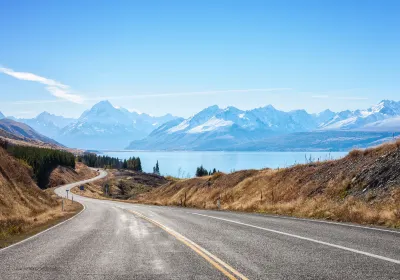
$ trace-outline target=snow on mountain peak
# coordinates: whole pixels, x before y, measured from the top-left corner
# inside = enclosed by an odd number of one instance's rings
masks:
[[[196,133],[200,133],[217,130],[218,128],[228,126],[234,125],[232,121],[228,121],[221,119],[215,118],[217,117],[213,117],[204,123],[189,130],[187,133],[192,133],[190,134]]]

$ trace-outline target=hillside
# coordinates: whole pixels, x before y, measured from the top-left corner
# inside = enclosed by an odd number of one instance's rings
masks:
[[[37,132],[29,126],[23,123],[18,122],[10,119],[0,119],[0,130],[3,131],[0,135],[4,137],[9,138],[14,140],[18,140],[30,143],[44,144],[62,147],[62,145],[54,140],[43,135]]]
[[[70,168],[62,166],[59,166],[50,173],[49,179],[48,188],[58,187],[57,186],[71,183],[83,180],[97,176],[97,171],[91,169],[85,165],[81,163],[76,163],[75,169]]]
[[[50,190],[45,191],[40,189],[32,179],[32,172],[31,168],[21,161],[14,158],[7,153],[4,149],[0,147],[0,248],[22,239],[43,229],[71,216],[81,209],[80,204],[66,204],[64,213],[61,210],[61,200]]]
[[[139,196],[137,202],[163,205],[185,205],[190,207],[207,208],[216,208],[219,197],[222,209],[230,210],[253,211],[296,216],[301,217],[330,219],[331,220],[400,227],[400,151],[400,140],[395,143],[384,144],[378,147],[365,150],[355,150],[343,159],[299,165],[283,169],[246,170],[228,174],[219,173],[205,177],[174,181]]]
[[[153,189],[165,184],[169,181],[162,176],[141,172],[124,169],[112,169],[108,171],[108,177],[98,182],[87,184],[83,191],[76,187],[71,191],[77,194],[89,197],[101,199],[109,199],[132,200],[136,199],[136,197],[142,193],[150,191]],[[104,192],[104,187],[107,183],[109,186],[109,190],[106,196]]]

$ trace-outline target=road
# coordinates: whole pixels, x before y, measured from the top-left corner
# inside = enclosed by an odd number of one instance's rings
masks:
[[[0,279],[203,279],[400,279],[400,231],[365,227],[353,225],[254,214],[184,208],[152,206],[91,199],[74,195],[74,199],[85,205],[85,210],[70,220],[30,239],[0,251]],[[59,187],[55,193],[65,196],[65,191],[83,182]],[[100,177],[106,175],[102,170]]]

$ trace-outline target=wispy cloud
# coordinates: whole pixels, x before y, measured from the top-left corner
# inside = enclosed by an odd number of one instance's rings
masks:
[[[367,100],[370,99],[366,97],[348,96],[333,96],[331,97],[327,95],[313,95],[312,98],[323,99],[328,99],[345,100]]]
[[[338,96],[340,97],[336,97],[336,99],[345,100],[367,100],[370,98],[365,97],[349,96],[344,96],[342,97]]]
[[[46,86],[46,90],[50,92],[54,96],[61,99],[71,102],[78,103],[83,103],[83,98],[79,95],[71,93],[70,87],[54,80],[43,77],[32,73],[24,72],[17,72],[13,70],[8,68],[0,67],[0,73],[8,75],[17,79],[22,80],[36,82],[42,84]]]
[[[366,100],[370,99],[368,97],[352,96],[338,96],[320,95],[313,95],[310,97],[320,99],[328,99],[345,100]]]
[[[329,98],[329,96],[327,95],[313,95],[312,98],[325,99]]]
[[[361,94],[369,89],[361,88],[352,88],[350,89],[336,90],[317,92],[303,92],[304,94],[308,93],[309,95],[310,93],[312,98],[321,99],[326,99],[345,100],[368,100],[369,98],[361,96],[357,96],[359,95],[363,95]]]
[[[105,100],[121,100],[154,98],[173,97],[187,96],[206,95],[212,95],[234,93],[266,92],[287,91],[293,90],[290,88],[265,88],[263,89],[238,89],[222,90],[204,91],[188,92],[154,93],[142,93],[127,95],[107,96],[85,97],[80,97],[80,103],[87,103]],[[20,105],[25,104],[34,104],[51,103],[55,103],[68,102],[64,99],[59,99],[57,100],[28,100],[9,102],[12,104]],[[60,87],[55,86],[55,87],[48,86],[47,88],[49,91],[53,90],[52,94],[57,96],[57,91]]]
[[[222,90],[204,91],[186,92],[164,93],[154,93],[125,95],[117,96],[103,96],[84,99],[94,101],[99,100],[103,100],[108,99],[106,100],[127,99],[142,99],[146,98],[165,97],[193,96],[198,95],[214,95],[218,94],[237,93],[261,92],[269,92],[280,91],[293,90],[290,88],[265,88],[263,89],[238,89]]]

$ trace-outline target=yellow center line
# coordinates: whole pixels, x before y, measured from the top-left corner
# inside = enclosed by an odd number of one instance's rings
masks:
[[[244,280],[248,280],[248,278],[220,259],[208,251],[192,241],[182,235],[167,227],[163,225],[158,222],[151,219],[138,212],[131,210],[126,210],[153,224],[162,229],[173,236],[178,240],[190,248],[195,252],[202,257],[217,269],[230,279],[235,280],[240,279]]]

